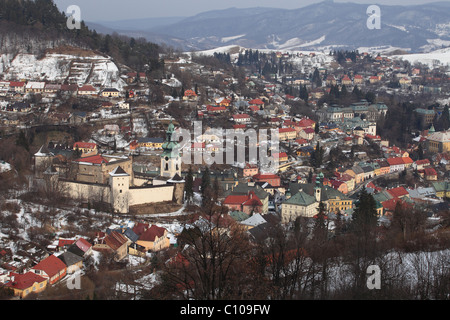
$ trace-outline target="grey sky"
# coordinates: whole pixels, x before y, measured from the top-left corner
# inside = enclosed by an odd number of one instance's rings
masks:
[[[206,11],[220,9],[226,9],[232,7],[242,8],[257,7],[268,7],[292,9],[298,8],[315,3],[321,2],[323,0],[226,0],[222,1],[212,0],[160,0],[158,1],[150,0],[53,0],[61,11],[66,11],[70,5],[78,5],[81,10],[81,19],[88,21],[107,21],[156,17],[191,16]],[[420,4],[429,3],[435,1],[417,0],[354,0],[350,1],[346,0],[335,0],[335,2],[351,2],[367,4],[392,5]]]

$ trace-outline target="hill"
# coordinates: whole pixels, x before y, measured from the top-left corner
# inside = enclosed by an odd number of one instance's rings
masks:
[[[40,58],[47,54],[49,49],[67,46],[94,51],[111,57],[115,62],[126,65],[135,70],[151,72],[161,68],[162,64],[159,59],[159,54],[162,50],[160,46],[142,39],[115,35],[105,35],[99,34],[94,30],[90,30],[82,20],[80,29],[67,29],[67,17],[64,12],[60,12],[52,0],[0,0],[0,40],[2,44],[0,52],[2,56],[0,66],[8,65],[18,53],[33,54]]]
[[[429,51],[450,45],[450,19],[448,14],[450,7],[449,2],[439,2],[422,5],[389,6],[381,5],[381,29],[367,29],[367,4],[344,3],[335,3],[331,1],[326,1],[292,10],[272,8],[250,8],[242,9],[234,8],[205,12],[168,25],[139,29],[140,35],[155,39],[159,43],[177,38],[184,50],[203,50],[226,45],[239,45],[256,49],[311,50],[328,50],[332,48],[353,49],[360,47],[382,47],[392,50],[397,48],[413,52]],[[127,34],[126,28],[123,24],[120,33]],[[133,32],[139,31],[134,27]]]

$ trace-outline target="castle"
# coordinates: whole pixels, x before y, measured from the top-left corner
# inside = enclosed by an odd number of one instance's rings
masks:
[[[138,174],[133,171],[133,159],[126,156],[115,156],[98,154],[76,159],[67,164],[58,166],[57,157],[43,147],[34,155],[36,180],[40,180],[40,186],[54,186],[67,197],[85,202],[96,202],[109,205],[114,212],[125,214],[130,212],[130,207],[167,201],[179,204],[183,203],[184,181],[181,176],[181,157],[178,150],[178,143],[173,140],[174,125],[170,122],[166,134],[166,139],[162,146],[163,151],[160,157],[160,174],[156,176]]]

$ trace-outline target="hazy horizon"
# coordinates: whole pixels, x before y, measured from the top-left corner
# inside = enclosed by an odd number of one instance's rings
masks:
[[[81,19],[85,21],[95,22],[137,19],[165,17],[186,17],[193,16],[200,13],[213,10],[221,10],[235,7],[240,8],[267,7],[285,9],[296,9],[316,3],[324,2],[321,0],[229,0],[222,2],[207,0],[192,0],[188,2],[180,0],[167,0],[163,2],[153,3],[152,1],[136,0],[121,1],[115,0],[53,0],[60,10],[66,12],[67,8],[72,5],[76,5],[80,7],[81,11]],[[416,5],[437,2],[449,2],[450,0],[436,1],[414,0],[407,1],[403,0],[356,0],[352,1],[340,0],[334,0],[334,2],[344,3],[346,2],[372,5],[370,4],[387,5]]]

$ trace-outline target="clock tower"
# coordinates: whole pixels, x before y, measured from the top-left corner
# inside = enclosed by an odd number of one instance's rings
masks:
[[[179,150],[178,143],[173,139],[174,127],[173,123],[171,122],[168,127],[166,134],[166,139],[162,146],[163,150],[161,155],[160,174],[163,177],[173,178],[177,174],[181,177],[181,158]]]

